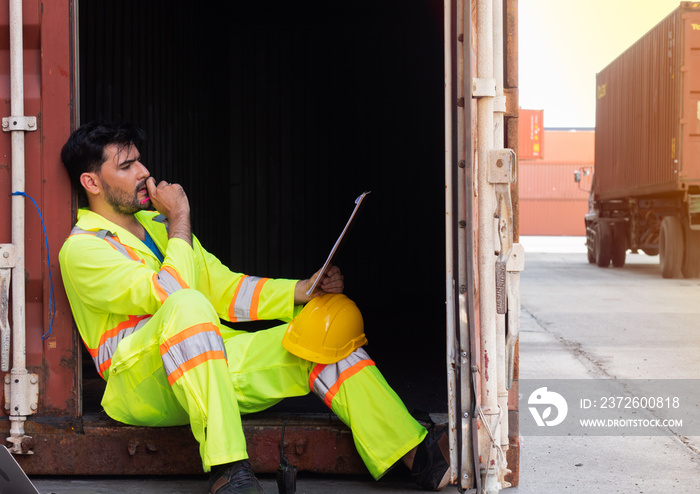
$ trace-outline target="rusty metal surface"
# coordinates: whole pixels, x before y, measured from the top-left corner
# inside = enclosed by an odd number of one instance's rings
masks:
[[[519,64],[518,41],[518,0],[505,0],[505,32],[506,36],[505,45],[505,85],[508,98],[518,103],[519,95],[519,77],[518,68]],[[519,485],[520,463],[519,414],[518,402],[519,362],[519,345],[516,341],[513,374],[513,384],[508,394],[508,417],[509,447],[506,453],[508,468],[511,472],[504,479],[514,487]],[[518,157],[521,147],[519,136],[519,130],[520,116],[518,111],[513,114],[506,114],[506,135],[505,144],[507,148],[513,149]],[[521,204],[519,183],[520,179],[518,172],[518,182],[511,185],[511,198],[513,206],[513,241],[519,243],[521,218]]]
[[[685,2],[600,72],[597,77],[596,137],[596,196],[602,199],[657,193],[682,191],[687,183],[700,184],[700,121],[698,89],[700,89],[700,75],[694,60],[700,44],[700,7],[695,3]]]
[[[515,183],[511,184],[510,189],[513,212],[513,242],[519,242],[520,230],[520,197],[519,186],[520,178],[518,169]],[[505,122],[506,130],[505,147],[514,150],[516,157],[519,157],[519,117],[506,117]],[[517,88],[512,90],[517,94]],[[516,158],[516,163],[520,159]],[[520,168],[518,163],[517,167]]]
[[[18,462],[29,475],[139,475],[198,474],[202,472],[199,448],[188,427],[151,428],[129,426],[118,423],[99,413],[77,421],[27,422],[27,434],[33,437],[35,455],[17,456]],[[301,416],[269,414],[253,417],[244,417],[243,423],[251,464],[255,472],[266,473],[275,472],[280,460],[279,451],[282,424],[286,421],[285,442],[285,457],[301,471],[340,474],[366,474],[367,470],[356,451],[350,430],[331,414],[306,415]],[[0,431],[5,432],[9,429],[9,422],[1,421]]]
[[[59,0],[46,3],[23,1],[25,104],[25,116],[37,116],[40,131],[27,133],[25,137],[26,165],[25,192],[34,199],[41,210],[47,230],[55,306],[52,334],[44,341],[42,337],[50,328],[50,293],[47,257],[41,220],[28,198],[25,205],[26,231],[25,235],[27,367],[30,372],[39,374],[40,394],[39,409],[46,415],[77,415],[79,409],[77,373],[77,343],[72,330],[72,317],[60,283],[58,251],[71,226],[71,195],[69,183],[59,159],[60,149],[70,131],[70,92],[71,76],[69,0]],[[10,211],[10,135],[2,132],[0,139],[0,211]],[[10,116],[9,77],[0,77],[0,111],[3,116]],[[2,214],[0,218],[0,243],[10,242],[10,214]],[[7,4],[0,11],[0,29],[7,29],[9,24]],[[9,59],[4,55],[0,60],[0,73],[9,74]],[[0,43],[7,53],[8,38],[1,38]]]
[[[505,16],[505,53],[504,88],[519,88],[519,57],[518,34],[518,0],[505,0],[505,6],[504,10]]]

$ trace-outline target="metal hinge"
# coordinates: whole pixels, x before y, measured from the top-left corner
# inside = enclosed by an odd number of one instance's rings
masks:
[[[490,150],[489,157],[488,182],[492,184],[506,184],[515,183],[517,178],[516,167],[516,157],[515,152],[511,149]]]

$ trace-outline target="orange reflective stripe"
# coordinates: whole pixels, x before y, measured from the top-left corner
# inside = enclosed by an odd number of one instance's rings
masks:
[[[370,360],[363,360],[341,373],[334,385],[329,389],[324,398],[324,403],[330,408],[333,400],[335,396],[344,382],[351,377],[367,366],[376,365],[374,361]]]
[[[157,295],[161,303],[161,305],[165,302],[168,297],[168,295],[164,288],[158,283],[158,273],[154,273],[152,277],[152,282]]]
[[[225,348],[218,327],[214,324],[209,322],[193,326],[178,333],[161,344],[160,351],[166,373],[170,384],[174,384],[184,373],[201,364],[211,360],[226,360]]]
[[[171,275],[183,289],[188,289],[189,287],[187,283],[183,279],[180,275],[178,271],[173,267],[168,265],[163,265],[161,269],[165,271]]]
[[[174,371],[168,375],[168,380],[171,386],[186,372],[195,367],[209,360],[217,360],[219,359],[226,360],[225,352],[218,350],[220,351],[208,351],[193,358],[182,364]]]
[[[130,246],[122,244],[118,239],[117,237],[113,237],[113,239],[122,245],[125,249],[129,256],[132,260],[137,261],[143,264],[145,264],[145,260],[139,257],[134,250]]]
[[[168,297],[178,290],[189,288],[187,284],[178,273],[176,269],[171,266],[162,266],[160,270],[152,276],[152,280],[156,293],[162,305]]]
[[[147,315],[139,316],[130,315],[127,320],[120,323],[115,327],[110,330],[104,332],[101,337],[100,341],[99,346],[103,345],[107,339],[111,338],[117,334],[121,331],[128,328],[133,328],[143,319],[151,317],[151,315]]]
[[[314,383],[327,364],[317,364],[313,369],[311,375],[310,373],[309,382],[309,386],[310,390],[314,390]]]
[[[235,289],[229,308],[229,320],[232,322],[239,322],[255,320],[259,319],[258,312],[260,299],[260,295],[265,284],[270,279],[246,275],[240,279]]]
[[[112,356],[115,352],[120,341],[142,327],[152,315],[146,315],[138,316],[130,315],[127,320],[123,321],[113,328],[107,331],[102,334],[97,348],[91,348],[86,346],[101,377],[104,377],[103,374],[111,365]]]
[[[370,359],[366,351],[362,348],[358,348],[347,357],[333,364],[323,365],[315,365],[309,378],[309,385],[312,391],[323,400],[326,405],[330,408],[333,400],[346,380],[353,376],[366,367],[375,365],[375,362]]]
[[[264,285],[268,280],[268,278],[264,278],[257,283],[254,291],[250,305],[250,318],[254,320],[258,320],[258,311],[260,295]]]
[[[211,322],[200,324],[191,327],[178,333],[161,344],[160,347],[161,355],[168,351],[169,348],[198,333],[209,331],[213,331],[220,336],[219,328]]]
[[[243,284],[243,280],[248,276],[246,274],[238,284],[235,289],[229,308],[229,318],[230,322],[238,322],[238,319],[235,314],[235,303],[238,298],[239,293]]]
[[[104,238],[115,250],[120,251],[115,244],[119,244],[118,245],[125,250],[124,251],[128,256],[130,258],[135,261],[145,264],[145,260],[140,258],[133,249],[129,246],[124,244],[119,241],[118,237],[111,235],[109,235]]]
[[[104,378],[104,372],[110,368],[111,364],[111,358],[109,358],[109,359],[101,363],[98,368],[98,372],[100,376]]]

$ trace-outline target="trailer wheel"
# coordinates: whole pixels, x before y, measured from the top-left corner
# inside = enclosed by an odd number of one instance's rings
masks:
[[[681,271],[684,278],[696,278],[700,277],[700,231],[690,229],[686,224],[685,233],[685,244],[683,264]]]
[[[611,257],[613,266],[619,268],[624,266],[626,258],[626,239],[625,224],[617,224],[613,230],[612,241],[612,250]]]
[[[595,253],[597,266],[602,267],[608,267],[612,257],[612,238],[610,225],[606,222],[599,222],[597,225],[596,232]]]
[[[586,230],[587,234],[586,236],[587,258],[589,263],[593,265],[596,261],[595,242],[594,238],[595,234],[592,229],[587,223],[586,226]]]
[[[663,278],[679,278],[681,275],[681,270],[683,262],[683,253],[684,247],[682,226],[680,220],[673,216],[667,216],[662,219],[659,240],[659,249],[661,273]]]
[[[589,263],[592,264],[596,262],[596,258],[595,251],[594,247],[587,246],[587,258]]]

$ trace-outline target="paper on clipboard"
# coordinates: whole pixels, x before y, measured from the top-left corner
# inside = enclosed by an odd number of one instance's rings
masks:
[[[333,259],[346,233],[353,222],[357,212],[364,199],[371,191],[367,191],[358,196],[355,201],[355,207],[339,237],[336,241],[331,251],[318,276],[311,287],[306,293],[307,295],[311,295],[317,287],[320,282],[324,277],[327,271],[332,264]]]

